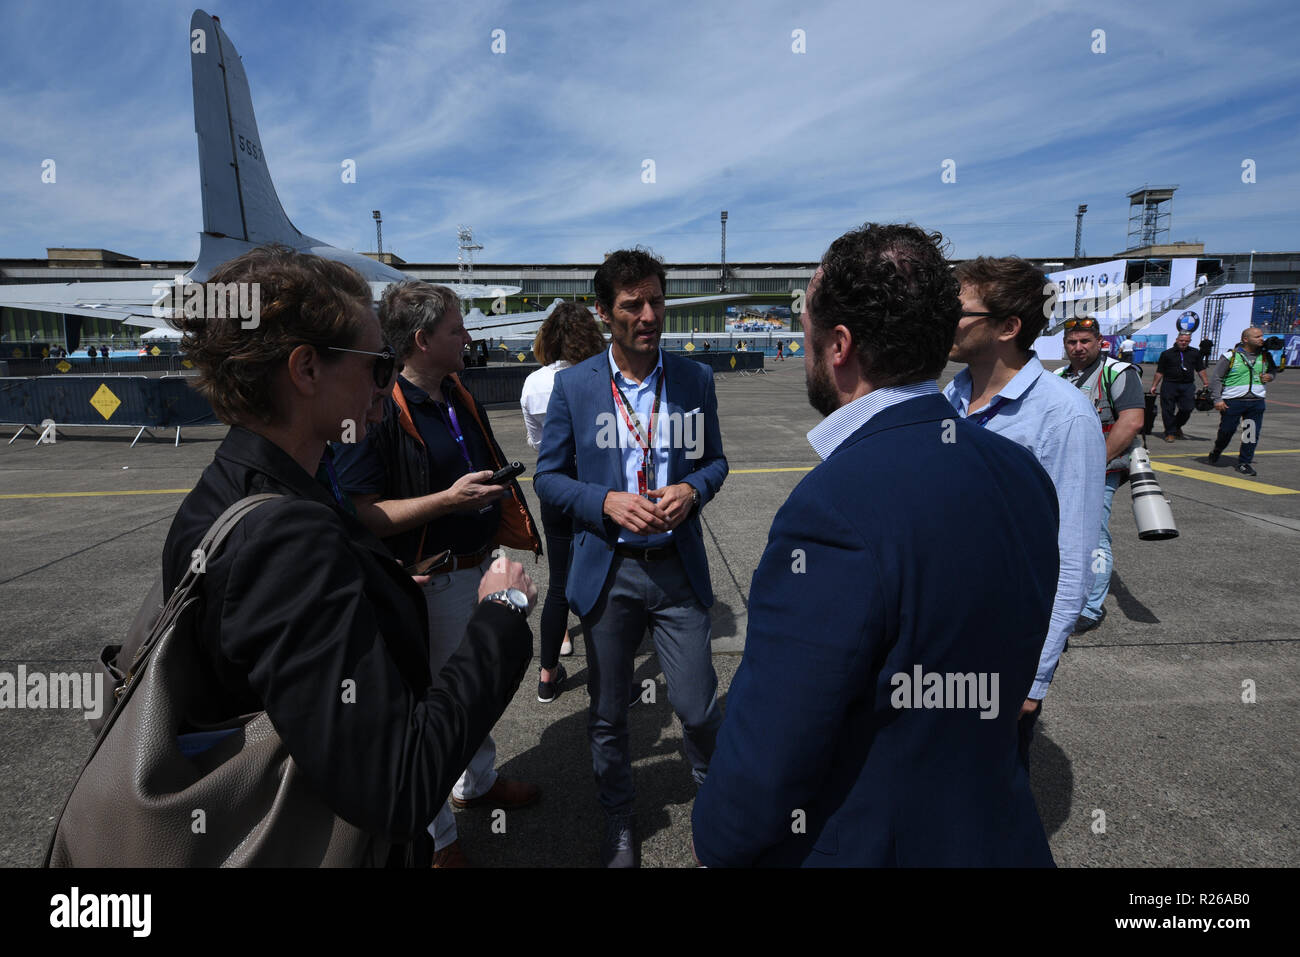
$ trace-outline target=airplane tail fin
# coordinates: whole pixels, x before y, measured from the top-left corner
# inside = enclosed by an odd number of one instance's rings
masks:
[[[295,248],[317,242],[297,231],[283,210],[269,172],[253,109],[249,84],[238,53],[217,19],[198,9],[192,14],[190,38],[195,124],[199,151],[203,217],[203,232],[199,263],[211,258],[203,253],[222,247],[221,261],[229,257],[227,238],[257,245],[278,241]]]

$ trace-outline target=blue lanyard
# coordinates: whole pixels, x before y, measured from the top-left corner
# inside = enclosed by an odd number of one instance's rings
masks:
[[[466,446],[465,437],[455,410],[452,396],[444,390],[443,394],[446,401],[446,406],[449,428],[457,444],[458,449],[466,464],[468,472],[473,472],[474,468]]]
[[[984,427],[997,413],[1000,407],[1007,401],[1007,397],[1003,396],[998,398],[999,399],[983,412],[975,422],[977,426]]]
[[[339,506],[351,515],[356,516],[355,507],[350,498],[345,495],[341,488],[335,466],[332,448],[327,444],[321,463],[327,479],[332,494]]]

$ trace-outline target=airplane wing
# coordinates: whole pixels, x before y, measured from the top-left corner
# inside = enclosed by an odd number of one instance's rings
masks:
[[[4,307],[87,317],[109,318],[128,325],[149,328],[159,328],[166,325],[165,319],[154,315],[154,303],[160,298],[158,292],[171,285],[162,280],[125,280],[116,282],[66,283],[50,283],[11,285],[0,285],[0,307]]]

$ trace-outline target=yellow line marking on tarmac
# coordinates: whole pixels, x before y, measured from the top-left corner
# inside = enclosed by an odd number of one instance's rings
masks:
[[[1153,461],[1151,466],[1154,470],[1194,479],[1210,483],[1244,490],[1265,495],[1279,495],[1300,494],[1299,490],[1223,475],[1214,474],[1201,470],[1187,468],[1183,466]]]
[[[137,490],[103,491],[27,493],[7,494],[0,494],[0,500],[88,497],[131,495],[180,494],[186,494],[193,489],[187,488],[182,489],[159,489]]]
[[[1203,457],[1208,453],[1202,452],[1191,453],[1151,454],[1149,457],[1154,460],[1159,459],[1186,457],[1196,458]],[[1254,455],[1275,454],[1300,454],[1300,449],[1286,449],[1282,450],[1257,450]]]
[[[1155,461],[1159,459],[1182,457],[1198,457],[1202,453],[1151,456],[1155,470],[1267,495],[1300,494],[1298,490],[1190,469],[1181,466]],[[186,494],[192,489],[154,489],[142,490],[0,494],[0,500],[13,499],[29,499],[161,494]],[[729,471],[730,475],[747,474],[804,473],[812,471],[815,466],[785,467],[734,469]],[[1300,449],[1260,451],[1255,454],[1300,454]],[[521,476],[517,481],[532,482],[532,476]]]

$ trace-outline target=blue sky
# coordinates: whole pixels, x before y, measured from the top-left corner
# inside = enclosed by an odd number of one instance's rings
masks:
[[[385,247],[412,262],[455,260],[457,223],[473,225],[482,262],[594,262],[619,245],[646,243],[670,261],[717,261],[719,210],[728,209],[728,261],[816,260],[835,236],[864,221],[914,220],[951,238],[954,255],[1069,256],[1073,249],[1075,206],[1089,203],[1083,240],[1088,255],[1109,256],[1126,246],[1127,191],[1144,184],[1179,183],[1171,238],[1201,240],[1214,252],[1300,250],[1300,7],[1289,3],[966,3],[581,3],[270,3],[235,0],[211,7],[241,53],[250,82],[264,151],[285,209],[300,230],[344,248],[374,249],[373,208],[383,210]],[[189,3],[9,1],[0,54],[0,257],[42,257],[47,246],[106,247],[142,258],[194,258],[202,222],[188,52]],[[41,183],[41,163],[56,159],[57,183]],[[342,183],[340,163],[356,160],[356,183]],[[1241,182],[1244,159],[1255,160],[1256,183]],[[492,31],[505,30],[505,53],[492,53]],[[1105,30],[1105,53],[1092,53],[1094,30]],[[954,161],[956,182],[941,182],[944,160]],[[641,181],[645,159],[655,162],[655,183]],[[806,53],[793,52],[794,30],[803,30]]]

